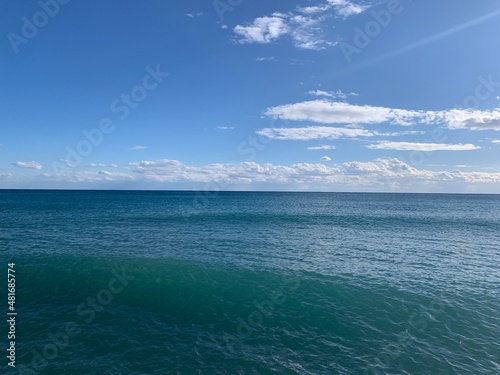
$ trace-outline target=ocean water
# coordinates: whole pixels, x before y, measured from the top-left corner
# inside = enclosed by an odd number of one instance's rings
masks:
[[[500,374],[500,196],[482,195],[190,192],[4,191],[0,191],[0,272],[5,282],[8,262],[16,262],[16,368],[7,366],[7,294],[4,281],[0,296],[4,315],[0,343],[4,353],[0,369],[1,374],[327,374]]]

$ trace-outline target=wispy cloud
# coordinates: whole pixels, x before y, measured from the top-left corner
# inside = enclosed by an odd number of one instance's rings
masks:
[[[496,144],[500,144],[500,139],[495,139],[491,141],[492,143]]]
[[[148,148],[147,146],[137,145],[132,147],[128,150],[136,151],[137,150],[143,150]]]
[[[274,57],[256,57],[254,60],[259,62],[272,61],[276,61]]]
[[[256,131],[257,134],[271,139],[282,140],[299,140],[306,141],[310,140],[329,139],[351,138],[368,137],[391,137],[421,134],[427,133],[423,131],[383,132],[368,130],[358,126],[335,127],[325,126],[308,126],[306,127],[291,127],[269,128],[264,128]],[[336,146],[326,145],[308,147],[309,150],[321,150],[334,149]],[[396,145],[404,142],[387,142]]]
[[[428,133],[428,131],[424,131],[410,130],[408,131],[388,132],[380,132],[376,131],[373,133],[377,136],[390,137],[397,137],[409,135],[420,135]]]
[[[41,170],[43,167],[40,163],[34,161],[26,162],[18,161],[11,164],[13,165],[20,168],[31,169]]]
[[[321,145],[317,146],[312,146],[306,148],[309,150],[332,150],[336,148],[335,146],[331,145]]]
[[[303,140],[301,141],[324,139],[337,139],[342,138],[365,137],[371,137],[375,135],[374,133],[363,129],[349,128],[341,128],[321,126],[308,126],[310,127],[287,128],[265,128],[257,131],[256,133],[267,138],[279,140]]]
[[[200,17],[205,13],[201,12],[196,12],[198,13],[190,13],[186,14],[187,17],[192,18]]]
[[[431,152],[434,151],[467,151],[480,149],[480,147],[472,144],[449,144],[427,143],[403,142],[398,142],[382,141],[375,144],[365,146],[370,149],[385,150],[415,151]]]
[[[351,1],[347,0],[326,0],[328,2],[317,5],[312,6],[300,7],[297,10],[302,13],[311,15],[312,14],[317,14],[326,12],[333,9],[336,15],[340,17],[345,18],[362,13],[367,10],[371,6],[367,5],[360,5],[356,4]]]
[[[319,90],[311,90],[313,91],[309,91],[308,94],[318,96],[333,97],[334,95],[330,92]]]
[[[130,181],[134,180],[134,177],[129,174],[125,173],[110,172],[108,171],[101,170],[97,173],[99,181],[100,180],[109,181],[111,182],[116,181]]]
[[[327,156],[324,156],[320,158],[320,162],[321,161],[325,162],[333,160],[331,158]]]
[[[322,3],[324,4],[311,6],[302,7],[298,7],[297,10],[298,12],[309,15],[313,15],[325,12],[331,8],[331,5],[327,3]]]
[[[90,163],[86,165],[83,167],[96,168],[115,168],[119,167],[115,164],[111,164],[97,163]]]
[[[216,129],[223,130],[231,130],[235,129],[234,127],[230,126],[217,126]]]
[[[357,15],[362,13],[367,10],[371,6],[367,5],[362,5],[356,4],[351,1],[347,0],[327,0],[328,5],[332,7],[335,11],[337,15],[346,18],[350,16]]]
[[[334,98],[346,99],[350,96],[358,96],[358,94],[352,92],[350,93],[344,93],[344,92],[340,90],[334,91],[325,91],[321,90],[317,89],[319,90],[312,90],[307,93],[310,95],[314,95],[314,96]]]
[[[92,162],[87,164],[78,163],[75,163],[70,160],[64,159],[59,159],[59,163],[60,162],[66,166],[73,169],[96,168],[115,168],[119,167],[115,164],[95,163]]]

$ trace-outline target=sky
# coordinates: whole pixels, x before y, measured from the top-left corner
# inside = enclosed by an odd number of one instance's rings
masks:
[[[55,189],[145,189],[309,191],[500,193],[500,3],[495,0],[419,0],[262,0],[143,0],[42,0],[3,3],[0,18],[0,188]]]

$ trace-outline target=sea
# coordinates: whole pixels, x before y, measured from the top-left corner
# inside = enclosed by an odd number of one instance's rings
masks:
[[[1,374],[100,375],[161,374],[500,374],[500,195],[344,193],[225,192],[207,191],[86,191],[0,190],[0,304],[3,317],[0,326]]]

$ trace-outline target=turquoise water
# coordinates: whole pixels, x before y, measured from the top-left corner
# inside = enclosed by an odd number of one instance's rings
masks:
[[[7,276],[7,262],[16,262],[17,292],[16,369],[8,367],[6,357],[0,365],[2,374],[442,374],[500,374],[500,195],[426,195],[398,194],[138,192],[0,191],[0,253],[2,280]],[[1,290],[2,311],[7,312],[7,295]],[[6,333],[0,343],[5,354],[7,346]]]

